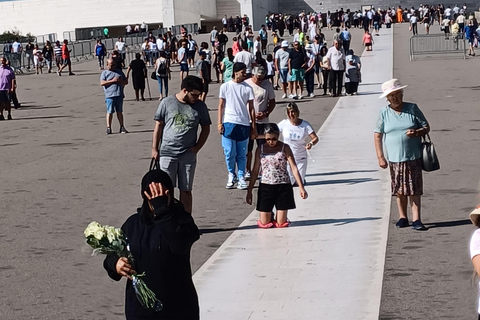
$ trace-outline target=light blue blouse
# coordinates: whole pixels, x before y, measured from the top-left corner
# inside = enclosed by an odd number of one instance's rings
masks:
[[[411,161],[422,157],[422,150],[421,137],[408,137],[405,132],[409,129],[418,129],[429,125],[423,114],[416,104],[404,102],[402,110],[399,114],[388,105],[380,110],[374,132],[384,134],[384,143],[386,150],[386,157],[389,162],[402,162]]]

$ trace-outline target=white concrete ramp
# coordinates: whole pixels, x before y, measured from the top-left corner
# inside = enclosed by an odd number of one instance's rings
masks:
[[[385,100],[379,99],[381,83],[391,78],[393,65],[392,44],[392,29],[383,29],[381,36],[375,38],[374,52],[365,52],[362,58],[363,82],[360,86],[358,96],[342,97],[318,133],[320,140],[311,153],[314,163],[310,158],[307,174],[308,200],[300,199],[295,188],[297,209],[289,212],[289,217],[292,222],[290,228],[262,230],[256,227],[257,212],[253,212],[196,273],[194,279],[199,295],[202,320],[255,320],[259,319],[292,320],[315,320],[378,319],[390,209],[389,172],[378,167],[373,142],[373,131],[379,108],[385,105]]]

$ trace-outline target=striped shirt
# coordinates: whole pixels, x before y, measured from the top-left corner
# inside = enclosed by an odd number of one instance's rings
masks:
[[[54,46],[54,52],[56,57],[61,57],[62,55],[62,48],[59,46]]]

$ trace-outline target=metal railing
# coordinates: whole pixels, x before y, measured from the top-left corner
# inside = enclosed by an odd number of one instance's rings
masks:
[[[463,34],[445,34],[443,33],[441,34],[417,35],[410,37],[410,61],[413,61],[416,55],[438,54],[455,53],[462,54],[465,60],[466,58],[467,46],[467,42]]]

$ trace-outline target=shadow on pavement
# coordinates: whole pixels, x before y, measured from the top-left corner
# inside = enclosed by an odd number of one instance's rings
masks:
[[[459,220],[440,222],[426,223],[424,224],[430,228],[438,228],[453,227],[467,225],[472,224],[472,222],[468,219],[462,219],[464,220]]]
[[[133,130],[135,131],[129,130],[128,132],[129,134],[142,133],[153,133],[154,130],[153,129],[150,129],[146,130]]]
[[[380,179],[366,178],[359,178],[357,179],[340,179],[334,180],[316,181],[310,182],[309,180],[306,184],[306,186],[320,185],[337,184],[356,184],[360,183],[377,181]]]
[[[291,221],[289,228],[296,227],[310,226],[314,225],[333,224],[339,226],[357,222],[378,220],[382,218],[379,217],[365,217],[361,218],[357,218],[321,219],[307,220],[295,221]],[[231,228],[217,228],[205,229],[199,228],[200,234],[204,234],[233,231],[242,230],[261,229],[256,225],[250,225],[246,226]]]
[[[363,173],[376,172],[379,170],[357,170],[355,171],[344,171],[330,172],[322,173],[310,174],[306,174],[306,177],[313,176],[320,176],[333,175],[346,174],[359,173]]]
[[[73,116],[65,116],[59,115],[57,116],[42,116],[36,117],[18,118],[14,119],[14,121],[29,120],[42,120],[46,119],[63,118],[73,118]]]

